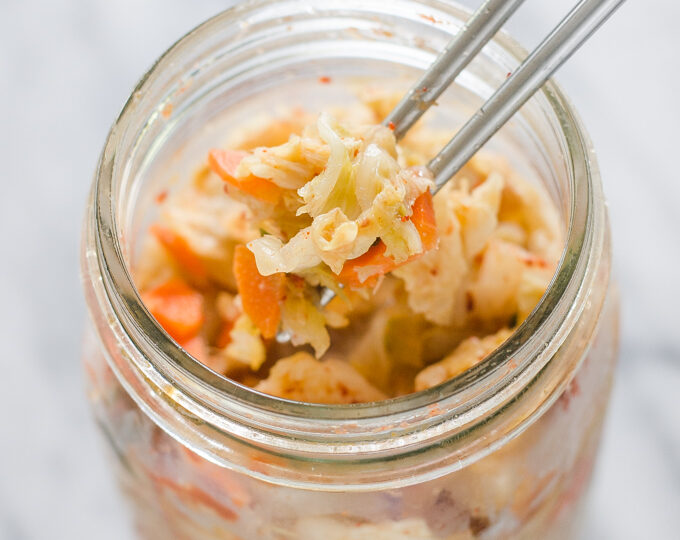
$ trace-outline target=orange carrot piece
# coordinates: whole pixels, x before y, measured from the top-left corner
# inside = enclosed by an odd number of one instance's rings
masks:
[[[346,285],[354,287],[371,287],[377,284],[378,278],[397,267],[393,258],[385,255],[386,246],[381,240],[363,254],[355,259],[347,260],[338,276],[338,281]],[[364,271],[370,268],[374,271],[367,277]],[[364,281],[361,281],[360,277],[365,277]]]
[[[412,213],[411,220],[418,231],[423,245],[423,252],[429,251],[437,246],[438,237],[432,194],[428,189],[414,201],[412,208]]]
[[[241,160],[249,154],[247,152],[231,150],[215,149],[211,149],[208,155],[208,161],[211,169],[229,184],[254,197],[271,204],[276,204],[281,196],[281,188],[275,184],[268,180],[251,175],[245,178],[235,178],[235,172]]]
[[[234,473],[210,462],[205,459],[184,446],[181,447],[190,462],[190,466],[200,473],[203,478],[209,479],[210,482],[217,485],[221,491],[228,493],[234,505],[240,508],[247,506],[251,503],[251,499],[250,495],[246,489],[236,477]]]
[[[186,344],[199,333],[204,322],[203,301],[203,296],[180,280],[174,278],[159,286],[143,293],[141,297],[148,310],[171,337],[181,344]]]
[[[215,346],[221,349],[226,347],[231,341],[231,330],[233,329],[234,323],[233,321],[223,321],[215,342]]]
[[[258,271],[254,254],[244,245],[239,245],[235,247],[233,267],[244,311],[258,328],[264,338],[273,338],[278,330],[281,314],[281,304],[285,295],[285,274],[279,273],[268,276],[262,276]]]
[[[167,227],[160,224],[155,224],[150,227],[150,231],[167,250],[173,258],[191,278],[193,280],[200,283],[207,281],[207,271],[204,264],[199,255],[194,252],[185,238]]]
[[[371,287],[377,284],[378,278],[404,263],[409,262],[420,256],[422,253],[413,256],[398,265],[391,257],[385,255],[386,245],[380,240],[366,252],[357,258],[346,261],[338,277],[339,282],[352,287]],[[428,190],[419,196],[414,202],[410,219],[418,231],[423,245],[423,253],[436,247],[438,238],[431,191]],[[366,274],[369,269],[372,270],[367,278]],[[365,277],[364,281],[360,281],[360,277]]]
[[[237,513],[212,495],[192,484],[175,482],[169,478],[149,472],[148,475],[152,481],[157,492],[160,494],[166,491],[172,492],[174,497],[179,498],[182,504],[191,505],[201,505],[210,509],[222,518],[228,521],[233,522],[238,519]]]

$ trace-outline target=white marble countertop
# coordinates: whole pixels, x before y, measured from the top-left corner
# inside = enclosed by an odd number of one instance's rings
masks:
[[[61,2],[7,0],[0,3],[0,159],[4,171],[0,213],[3,243],[0,273],[0,341],[3,345],[3,376],[0,385],[0,539],[130,539],[131,528],[113,482],[83,395],[79,358],[80,335],[85,313],[78,277],[77,256],[81,216],[95,163],[109,126],[139,75],[177,36],[226,5],[229,1],[133,0],[65,0]],[[587,124],[598,152],[613,222],[617,274],[623,298],[621,359],[599,463],[589,503],[584,539],[678,538],[680,531],[680,322],[677,305],[680,300],[680,185],[675,157],[679,157],[677,127],[680,123],[679,3],[672,0],[628,2],[597,36],[557,76]],[[509,28],[528,47],[562,15],[573,2],[529,0]]]

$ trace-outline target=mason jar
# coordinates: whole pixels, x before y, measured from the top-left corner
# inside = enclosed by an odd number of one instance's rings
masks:
[[[155,215],[154,196],[190,174],[210,145],[218,144],[228,127],[279,107],[303,107],[311,112],[352,101],[355,87],[368,84],[405,90],[470,15],[450,2],[431,0],[255,0],[223,12],[182,37],[144,74],[109,133],[96,172],[85,218],[81,271],[92,323],[86,334],[84,359],[90,403],[113,456],[112,465],[130,505],[141,538],[202,538],[302,540],[367,539],[567,538],[574,535],[595,459],[616,359],[617,343],[617,302],[610,283],[610,239],[605,205],[593,147],[571,104],[552,80],[491,140],[486,149],[506,156],[514,168],[549,192],[564,226],[564,249],[555,276],[536,308],[497,351],[463,374],[431,389],[380,402],[333,406],[296,402],[265,395],[220,376],[190,356],[157,325],[141,302],[131,271],[144,231]],[[427,115],[453,132],[517,66],[526,53],[502,32],[488,45]]]

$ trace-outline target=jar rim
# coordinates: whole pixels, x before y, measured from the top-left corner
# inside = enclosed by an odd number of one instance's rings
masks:
[[[135,362],[155,385],[191,412],[235,433],[245,426],[263,430],[274,438],[264,441],[291,450],[302,440],[311,442],[307,450],[339,454],[350,448],[369,450],[374,446],[376,438],[366,438],[367,433],[380,438],[387,417],[397,426],[407,418],[411,426],[402,433],[414,444],[413,427],[417,422],[434,429],[433,411],[449,420],[451,426],[461,425],[498,408],[500,404],[518,394],[547,363],[571,329],[587,300],[586,270],[599,255],[596,248],[602,243],[603,215],[597,166],[588,136],[570,103],[552,79],[541,90],[559,122],[568,151],[565,156],[570,178],[569,220],[564,250],[551,284],[532,313],[497,350],[471,369],[458,376],[430,389],[378,402],[343,405],[327,405],[297,402],[260,393],[214,373],[183,350],[160,328],[141,302],[124,257],[113,189],[117,151],[138,98],[148,84],[171,62],[174,53],[213,27],[242,18],[264,7],[284,3],[271,0],[258,0],[230,8],[196,27],[170,47],[142,78],[126,103],[108,135],[95,176],[93,191],[93,218],[88,222],[97,249],[87,263],[90,275],[101,274],[105,292],[105,298],[133,349],[144,352]],[[458,18],[469,12],[456,4],[431,0],[407,0],[401,3],[416,4]],[[502,32],[493,41],[519,61],[527,54],[512,38]],[[345,0],[337,3],[344,11],[369,5],[380,11],[390,8],[373,0]],[[336,432],[338,445],[328,443],[325,431],[329,425],[341,426],[343,433]],[[407,444],[391,431],[391,442],[386,441],[380,450],[391,450]],[[330,13],[336,4],[324,1],[322,13]],[[506,367],[511,358],[517,366],[510,372]],[[434,435],[422,433],[422,440],[428,440]],[[426,26],[437,22],[419,21]],[[286,439],[296,441],[287,446]],[[366,444],[357,446],[359,438]],[[170,389],[162,381],[170,382]]]

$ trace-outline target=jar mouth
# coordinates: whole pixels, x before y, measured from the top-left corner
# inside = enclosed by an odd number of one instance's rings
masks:
[[[457,425],[461,427],[500,408],[520,394],[548,363],[574,325],[587,300],[582,292],[588,290],[586,269],[598,255],[596,247],[602,241],[595,237],[599,221],[597,171],[589,140],[571,105],[554,81],[549,80],[540,92],[559,124],[569,179],[568,224],[564,249],[552,282],[535,309],[504,344],[476,366],[458,376],[430,389],[378,402],[346,405],[326,405],[296,402],[260,393],[215,373],[185,352],[161,329],[143,305],[126,262],[123,231],[118,216],[115,177],[124,173],[126,156],[119,153],[126,140],[133,136],[128,127],[149,85],[171,66],[177,54],[196,43],[202,34],[212,31],[229,21],[241,21],[277,2],[261,0],[232,8],[201,24],[170,47],[141,79],[109,133],[96,173],[93,191],[93,218],[89,224],[96,248],[86,262],[102,279],[106,303],[111,309],[130,348],[129,358],[148,381],[191,414],[239,436],[239,430],[259,429],[283,439],[304,439],[314,442],[313,449],[331,452],[335,446],[327,444],[327,428],[333,425],[347,452],[361,440],[368,451],[385,430],[385,420],[406,438],[394,437],[381,448],[386,449],[418,443],[414,426],[447,429]],[[420,20],[421,25],[437,25],[439,17],[459,21],[451,26],[455,30],[468,12],[450,2],[401,0],[388,7],[407,17],[401,8],[415,3],[435,13],[435,22]],[[381,11],[389,8],[374,0],[347,0],[330,6],[331,2],[321,3],[317,14]],[[512,38],[502,32],[492,41],[519,62],[527,54]],[[446,427],[442,422],[443,417],[452,422]]]

